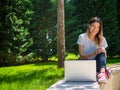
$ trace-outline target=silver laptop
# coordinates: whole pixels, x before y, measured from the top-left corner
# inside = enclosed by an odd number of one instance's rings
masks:
[[[94,60],[68,60],[64,61],[65,68],[64,75],[65,81],[96,81],[96,61]]]

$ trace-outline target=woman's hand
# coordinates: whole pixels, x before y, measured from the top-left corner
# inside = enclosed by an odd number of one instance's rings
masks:
[[[102,52],[106,53],[106,51],[104,47],[99,47],[99,49],[98,47],[94,53],[96,54],[94,55],[96,55]]]

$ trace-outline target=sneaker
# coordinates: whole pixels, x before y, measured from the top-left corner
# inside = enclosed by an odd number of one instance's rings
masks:
[[[111,78],[112,76],[112,71],[108,69],[107,68],[106,72],[108,76],[108,78]]]
[[[111,70],[107,70],[107,72],[109,76],[110,79],[112,76],[112,71]]]
[[[105,72],[102,72],[97,75],[98,79],[98,82],[102,82],[106,83],[107,81],[106,77]]]

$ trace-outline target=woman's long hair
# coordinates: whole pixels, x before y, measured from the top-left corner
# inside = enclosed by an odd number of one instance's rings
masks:
[[[99,32],[96,34],[95,39],[95,43],[98,45],[100,45],[101,41],[102,43],[103,33],[103,25],[101,19],[97,17],[93,17],[92,19],[91,17],[89,24],[90,25],[95,22],[98,22],[100,25]],[[89,25],[87,31],[88,37],[90,36]]]

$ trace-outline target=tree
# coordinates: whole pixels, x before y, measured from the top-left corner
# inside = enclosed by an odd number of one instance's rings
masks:
[[[120,11],[119,13],[120,9],[120,0],[117,0],[117,15],[119,22],[119,26],[120,24]]]
[[[29,47],[30,47],[32,43],[32,39],[29,36],[29,32],[27,28],[30,24],[30,15],[32,14],[31,7],[31,2],[26,0],[19,0],[21,1],[13,0],[12,2],[9,0],[5,0],[7,1],[0,1],[0,9],[1,13],[0,18],[0,61],[3,65],[4,63],[9,64],[14,64],[16,62],[20,62],[18,61],[23,60],[23,55],[24,57],[25,53]]]
[[[72,9],[66,12],[69,12],[65,15],[67,15],[66,22],[67,22],[66,25],[66,41],[68,41],[70,42],[66,44],[66,47],[73,48],[74,53],[75,52],[79,52],[78,51],[76,48],[76,42],[78,37],[78,33],[86,32],[87,23],[89,22],[89,19],[96,16],[101,18],[103,22],[104,34],[104,35],[106,38],[108,42],[109,47],[108,48],[108,53],[109,57],[112,57],[118,54],[119,54],[120,47],[119,49],[118,45],[120,44],[118,39],[120,35],[118,34],[120,31],[118,29],[117,11],[116,7],[117,3],[116,0],[112,1],[114,0],[88,0],[90,1],[86,0],[70,0],[67,4],[71,7],[67,7],[65,8],[70,8]],[[71,39],[73,40],[70,40]],[[117,48],[114,48],[115,47]]]
[[[64,0],[57,0],[57,20],[58,32],[57,37],[58,35],[57,42],[58,48],[57,46],[58,50],[58,67],[63,67],[64,66],[65,54],[65,38],[64,25]]]
[[[120,30],[120,0],[117,0],[117,12],[118,24],[119,28],[118,26],[118,30]],[[119,44],[117,45],[120,45],[120,32],[118,32],[119,36],[118,39],[119,41],[118,42]],[[120,50],[120,47],[118,47],[119,49],[117,50]],[[118,55],[120,55],[120,52],[118,51],[119,54]],[[120,57],[120,56],[119,56],[119,57]]]
[[[56,46],[57,48],[56,42],[57,44],[56,33],[57,33],[56,26],[57,19],[55,18],[57,18],[56,13],[56,6],[55,2],[54,2],[50,0],[32,0],[33,5],[33,9],[34,13],[32,17],[33,17],[31,23],[31,28],[30,33],[31,31],[31,37],[33,37],[33,39],[34,43],[30,49],[30,51],[34,53],[34,57],[38,57],[37,58],[41,57],[42,61],[47,62],[49,57],[53,55],[56,55],[57,50]]]

